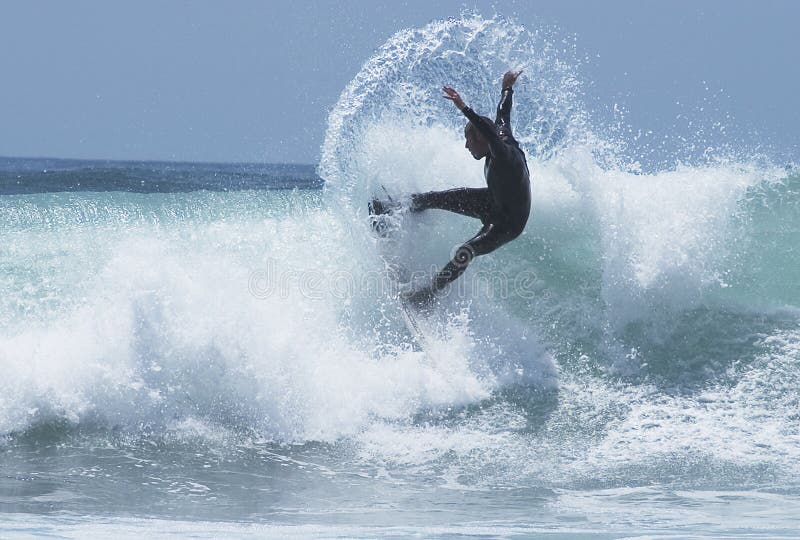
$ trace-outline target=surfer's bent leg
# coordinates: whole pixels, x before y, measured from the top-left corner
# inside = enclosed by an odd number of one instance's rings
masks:
[[[411,211],[418,211],[430,209],[440,209],[483,220],[488,216],[491,209],[491,197],[488,188],[458,188],[444,191],[437,191],[415,194],[411,196]]]
[[[476,235],[458,248],[452,260],[440,271],[436,275],[431,284],[408,295],[406,299],[420,307],[426,307],[434,300],[435,294],[460,277],[470,263],[476,256],[488,254],[504,244],[514,239],[518,234],[513,234],[507,227],[499,227],[490,223],[485,225]]]
[[[435,292],[442,289],[462,275],[470,263],[475,257],[489,253],[497,248],[505,242],[493,224],[486,224],[474,237],[463,244],[457,249],[452,260],[435,276],[432,285],[432,290]]]

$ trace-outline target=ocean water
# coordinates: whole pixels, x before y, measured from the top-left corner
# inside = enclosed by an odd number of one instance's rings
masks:
[[[597,130],[583,104],[579,63],[552,32],[470,14],[395,34],[358,72],[331,111],[320,163],[303,165],[134,163],[3,158],[0,167],[0,537],[332,537],[755,538],[798,537],[800,490],[800,173],[733,145],[647,165],[625,132]],[[533,215],[522,237],[474,263],[426,323],[433,338],[421,347],[403,324],[384,260],[400,260],[421,279],[448,260],[453,247],[475,232],[476,222],[439,211],[399,216],[390,239],[376,239],[367,228],[366,201],[373,195],[482,184],[482,167],[463,149],[463,121],[437,92],[444,80],[459,89],[476,111],[493,111],[499,77],[508,66],[526,68],[515,96],[513,127],[527,154],[533,182]]]

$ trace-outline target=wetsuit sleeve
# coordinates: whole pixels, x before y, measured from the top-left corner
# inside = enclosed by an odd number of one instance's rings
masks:
[[[512,105],[512,100],[513,90],[510,86],[502,90],[501,99],[497,107],[496,122],[500,136],[512,136],[511,132],[510,117]]]
[[[496,156],[502,153],[505,149],[505,145],[498,133],[496,126],[491,124],[491,120],[487,119],[482,119],[474,110],[469,107],[465,107],[462,112],[473,125],[477,128],[479,132],[488,142],[492,156]]]

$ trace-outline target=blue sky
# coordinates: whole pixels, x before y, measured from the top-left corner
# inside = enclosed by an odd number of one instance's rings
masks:
[[[591,59],[582,69],[589,108],[602,123],[615,102],[626,107],[626,121],[636,129],[673,132],[677,114],[706,115],[705,123],[724,118],[736,135],[796,159],[800,129],[800,71],[798,67],[800,2],[686,1],[659,2],[651,1],[440,1],[422,0],[365,2],[342,0],[335,2],[178,1],[122,3],[98,1],[4,1],[0,27],[0,155],[89,158],[224,161],[316,162],[323,138],[327,113],[363,62],[394,32],[457,14],[466,6],[489,16],[495,12],[512,17],[529,27],[557,25],[565,36],[576,35],[579,52]]]

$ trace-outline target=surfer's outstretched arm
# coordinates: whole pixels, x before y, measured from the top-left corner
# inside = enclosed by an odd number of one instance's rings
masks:
[[[457,108],[465,115],[470,122],[478,131],[488,144],[492,155],[495,156],[503,151],[503,142],[500,138],[495,125],[487,118],[483,118],[477,114],[474,110],[467,106],[456,90],[451,87],[446,86],[442,88],[446,95],[444,97],[454,103]]]
[[[497,107],[495,124],[497,125],[500,136],[512,136],[511,131],[510,117],[512,105],[513,86],[522,71],[510,71],[506,72],[503,78],[502,84],[501,99]]]
[[[498,103],[495,123],[499,129],[510,129],[510,116],[512,105],[512,101],[513,87],[506,87],[502,89],[500,102]]]

